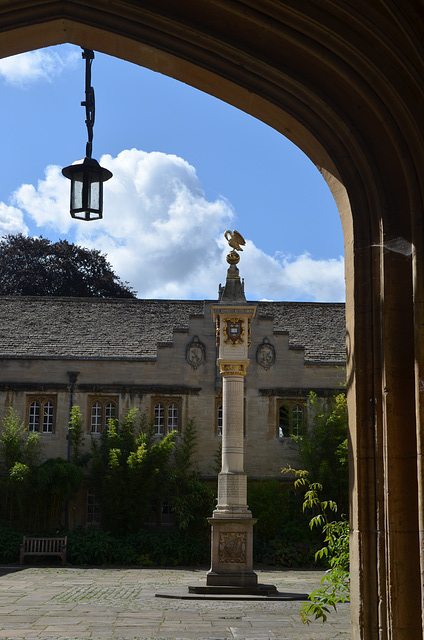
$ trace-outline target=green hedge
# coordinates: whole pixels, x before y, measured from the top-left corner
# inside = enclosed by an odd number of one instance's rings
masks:
[[[259,519],[254,528],[254,562],[285,567],[307,567],[315,565],[314,554],[321,547],[320,538],[316,531],[311,531],[309,525],[310,515],[304,513],[302,508],[303,496],[295,492],[292,482],[282,482],[275,478],[248,481],[248,503],[254,517]]]
[[[84,565],[104,565],[113,564],[129,566],[175,566],[203,564],[208,562],[210,555],[210,543],[206,537],[194,537],[187,533],[176,530],[160,531],[151,531],[141,530],[137,533],[122,537],[114,537],[109,533],[93,528],[79,529],[68,533],[68,548],[67,561],[73,564]]]
[[[210,561],[210,528],[182,531],[177,529],[162,530],[142,529],[132,534],[118,536],[94,527],[88,527],[60,533],[68,536],[67,561],[72,565],[175,566],[206,564]],[[321,547],[318,533],[309,529],[310,514],[304,514],[302,510],[302,496],[295,493],[292,483],[282,482],[277,479],[248,481],[248,500],[252,515],[259,520],[254,528],[254,562],[264,564],[285,567],[305,567],[314,566],[314,553]],[[0,562],[9,563],[19,561],[19,545],[24,534],[47,535],[58,535],[57,531],[22,531],[12,527],[6,522],[0,523]]]

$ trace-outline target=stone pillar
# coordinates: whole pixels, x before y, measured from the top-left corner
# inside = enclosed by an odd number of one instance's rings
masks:
[[[216,511],[217,517],[223,517],[226,513],[233,516],[250,517],[251,515],[247,508],[247,492],[246,477],[244,471],[244,461],[243,432],[244,416],[244,376],[248,361],[244,363],[230,364],[219,362],[222,377],[223,411],[222,456],[222,469],[219,475],[218,484],[218,503]]]
[[[207,576],[207,585],[222,586],[250,587],[257,585],[257,575],[253,571],[253,526],[256,522],[247,506],[247,479],[244,469],[243,432],[244,378],[248,361],[228,363],[219,359],[219,363],[223,384],[223,424],[222,447],[222,468],[218,478],[218,502],[217,507],[209,521],[212,527],[211,568]]]
[[[246,302],[243,284],[240,280],[237,264],[240,258],[237,252],[233,250],[227,255],[228,269],[225,287],[220,288],[220,299],[218,304],[212,306],[211,311],[217,327],[217,344],[219,348],[218,364],[222,378],[223,408],[222,446],[222,467],[218,477],[218,505],[209,521],[212,528],[211,557],[211,568],[207,576],[207,586],[213,588],[232,587],[240,589],[257,589],[257,576],[253,571],[253,526],[255,522],[247,504],[247,478],[244,472],[244,379],[249,362],[248,357],[248,349],[250,345],[250,323],[256,312],[256,305],[250,305]],[[232,247],[241,250],[240,244],[244,244],[243,238],[236,232],[227,231],[225,236]]]
[[[246,357],[248,346],[248,328],[255,311],[255,306],[246,308],[213,308],[218,327],[222,330],[222,341],[220,338],[220,356],[218,364],[222,378],[223,409],[222,456],[222,468],[218,478],[218,505],[209,521],[212,527],[211,568],[207,576],[207,585],[218,586],[253,587],[257,586],[257,575],[253,571],[253,526],[256,522],[247,506],[247,478],[244,470],[244,379],[249,361]],[[237,339],[228,338],[233,327]]]
[[[256,312],[256,305],[247,303],[244,293],[244,285],[240,280],[237,264],[241,257],[233,250],[227,255],[228,269],[225,287],[219,288],[219,302],[211,307],[212,316],[216,324],[217,343],[219,354],[217,362],[222,378],[222,406],[223,410],[222,439],[222,467],[218,477],[218,505],[208,520],[211,526],[211,568],[207,575],[206,587],[189,587],[189,592],[202,593],[238,593],[268,595],[276,593],[276,586],[258,584],[256,574],[253,570],[253,527],[256,522],[247,506],[247,478],[244,472],[244,380],[249,362],[248,351],[250,344],[250,323]],[[237,231],[225,231],[225,236],[231,247],[240,250],[245,241]]]

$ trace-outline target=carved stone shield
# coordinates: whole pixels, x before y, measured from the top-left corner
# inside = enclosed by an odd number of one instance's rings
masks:
[[[206,349],[204,344],[199,340],[197,336],[194,336],[192,340],[187,347],[186,352],[186,359],[189,365],[195,369],[201,364],[205,362],[205,357]]]
[[[269,339],[265,337],[262,343],[258,346],[256,354],[256,359],[259,365],[265,368],[270,368],[275,362],[275,350],[274,346],[270,343]]]

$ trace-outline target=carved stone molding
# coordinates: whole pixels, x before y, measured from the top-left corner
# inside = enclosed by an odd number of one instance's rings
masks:
[[[220,363],[220,371],[221,375],[227,375],[225,376],[231,375],[246,376],[247,365],[239,363]]]

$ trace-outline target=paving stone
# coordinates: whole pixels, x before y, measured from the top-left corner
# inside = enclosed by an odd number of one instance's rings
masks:
[[[0,576],[0,640],[19,638],[23,640],[292,640],[338,640],[349,637],[349,605],[342,605],[339,612],[330,616],[328,624],[313,623],[308,627],[302,624],[298,612],[300,602],[275,601],[232,601],[187,600],[155,598],[156,591],[173,590],[174,594],[187,593],[188,585],[205,582],[206,570],[168,569],[115,569],[37,568]],[[260,581],[288,589],[301,592],[309,591],[319,585],[322,572],[260,571]],[[2,606],[2,597],[13,591],[14,604],[9,600]]]

